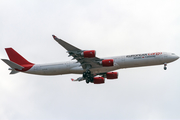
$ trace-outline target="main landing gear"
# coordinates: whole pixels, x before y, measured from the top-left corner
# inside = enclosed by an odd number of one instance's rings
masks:
[[[87,85],[89,82],[93,82],[93,75],[92,75],[90,70],[85,70],[87,71],[83,73],[83,76],[86,80]]]
[[[164,63],[164,70],[167,70],[167,63]]]

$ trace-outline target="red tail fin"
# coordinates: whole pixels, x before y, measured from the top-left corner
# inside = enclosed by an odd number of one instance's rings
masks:
[[[11,61],[16,63],[20,65],[28,65],[26,64],[31,65],[34,63],[31,63],[28,61],[18,53],[12,48],[5,48],[6,52],[7,52],[8,56]]]

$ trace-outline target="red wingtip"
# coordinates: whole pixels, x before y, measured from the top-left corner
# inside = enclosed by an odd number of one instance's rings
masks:
[[[56,39],[58,38],[54,35],[52,35],[54,39]]]
[[[71,78],[72,82],[73,81],[75,80]]]

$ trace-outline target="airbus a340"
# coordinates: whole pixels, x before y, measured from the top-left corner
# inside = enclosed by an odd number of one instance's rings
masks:
[[[96,84],[100,84],[105,82],[104,78],[111,79],[117,79],[118,77],[118,73],[113,71],[118,69],[136,67],[146,66],[159,65],[164,65],[164,70],[168,69],[167,68],[167,63],[173,62],[174,61],[178,59],[179,57],[173,53],[161,52],[157,52],[141,54],[137,54],[121,56],[112,57],[104,58],[100,58],[96,57],[96,51],[94,50],[82,50],[58,38],[54,35],[53,36],[54,40],[55,40],[62,46],[66,49],[69,55],[69,57],[71,56],[77,61],[71,61],[62,63],[52,64],[35,64],[28,61],[18,53],[12,48],[5,48],[6,51],[10,60],[6,59],[2,59],[6,64],[10,66],[9,70],[11,70],[10,74],[14,74],[18,72],[22,72],[31,74],[42,75],[51,75],[74,74],[82,74],[82,76],[76,79],[72,79],[72,81],[81,81],[85,80],[87,84],[88,83],[90,82]]]

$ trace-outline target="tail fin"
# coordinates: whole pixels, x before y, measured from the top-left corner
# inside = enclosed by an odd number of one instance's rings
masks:
[[[29,64],[29,65],[34,63],[31,63],[28,61],[18,53],[12,48],[5,48],[6,51],[10,60],[11,61],[18,64],[19,65],[24,65]]]
[[[18,71],[23,72],[24,72],[28,70],[33,66],[34,66],[34,64],[28,61],[18,53],[12,48],[5,48],[6,51],[10,60],[4,59],[1,60],[3,61],[12,68],[9,69],[12,70],[10,74],[14,74],[18,72]]]

